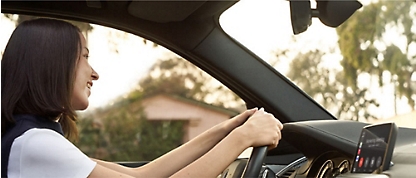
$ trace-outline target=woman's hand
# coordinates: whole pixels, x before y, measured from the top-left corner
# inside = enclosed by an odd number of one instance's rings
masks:
[[[263,146],[267,146],[271,149],[277,146],[281,137],[281,130],[283,127],[282,123],[271,114],[266,112],[262,108],[257,111],[248,118],[246,122],[236,129],[235,128],[235,132],[241,136],[248,146],[255,147]]]
[[[240,126],[245,122],[246,122],[248,118],[254,114],[254,113],[258,111],[258,109],[257,108],[253,108],[245,111],[234,117],[221,123],[223,129],[228,133],[235,129],[236,128]]]

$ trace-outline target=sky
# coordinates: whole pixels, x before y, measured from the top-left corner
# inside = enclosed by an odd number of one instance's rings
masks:
[[[335,29],[323,25],[318,19],[314,19],[311,25],[306,32],[296,36],[297,43],[293,43],[293,34],[290,19],[289,5],[288,1],[282,0],[262,0],[260,4],[259,1],[247,0],[242,0],[223,14],[220,19],[220,23],[226,32],[230,33],[235,39],[249,48],[260,57],[269,62],[274,61],[274,50],[288,48],[292,50],[305,50],[317,48],[328,51],[337,43],[337,35]],[[101,107],[119,97],[123,97],[125,93],[136,88],[139,80],[145,75],[156,60],[173,54],[162,47],[154,48],[152,43],[144,44],[142,38],[116,30],[94,25],[93,26],[93,32],[88,34],[88,46],[90,50],[90,56],[89,60],[91,65],[100,75],[100,79],[94,83],[90,100],[90,107],[86,111]],[[14,28],[14,23],[1,15],[0,48],[2,52]],[[339,61],[343,58],[339,53],[330,55],[324,56],[325,65],[340,69]],[[382,110],[391,110],[392,106],[392,97],[381,97],[378,99],[383,100]],[[281,61],[281,64],[275,68],[282,73],[286,73],[288,68],[289,61]],[[391,89],[387,88],[380,92],[373,94],[379,96],[389,94]],[[403,107],[398,109],[400,113],[409,112],[409,108]],[[391,112],[380,115],[383,117],[388,117],[393,116]],[[101,37],[103,36],[110,36],[111,40]]]

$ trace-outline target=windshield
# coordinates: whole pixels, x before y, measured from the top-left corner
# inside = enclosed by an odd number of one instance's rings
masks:
[[[221,26],[229,34],[292,81],[336,117],[340,119],[368,122],[395,121],[400,125],[409,127],[414,122],[416,93],[416,40],[415,35],[416,3],[412,1],[359,1],[364,6],[359,9],[345,22],[336,28],[326,26],[317,18],[312,18],[312,22],[305,32],[295,35],[292,29],[290,2],[286,1],[265,0],[260,3],[254,1],[242,0],[225,12],[220,19]],[[311,1],[311,8],[316,9],[317,5],[315,1]],[[400,119],[397,116],[407,116]]]

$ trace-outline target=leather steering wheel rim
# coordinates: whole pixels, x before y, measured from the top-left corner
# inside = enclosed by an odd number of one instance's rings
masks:
[[[246,166],[241,177],[244,178],[249,178],[258,177],[260,173],[262,165],[264,161],[264,159],[267,153],[267,146],[264,146],[260,147],[255,147],[253,150]]]

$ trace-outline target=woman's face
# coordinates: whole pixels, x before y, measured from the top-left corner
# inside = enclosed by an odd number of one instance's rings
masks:
[[[75,80],[74,84],[73,93],[71,100],[71,102],[73,109],[78,110],[83,110],[87,108],[89,104],[88,97],[90,96],[91,92],[91,88],[93,85],[93,80],[98,80],[99,76],[88,63],[88,59],[89,51],[87,47],[86,46],[86,41],[83,35],[81,33],[80,35],[82,48],[81,53],[81,55],[78,60],[76,66]]]

